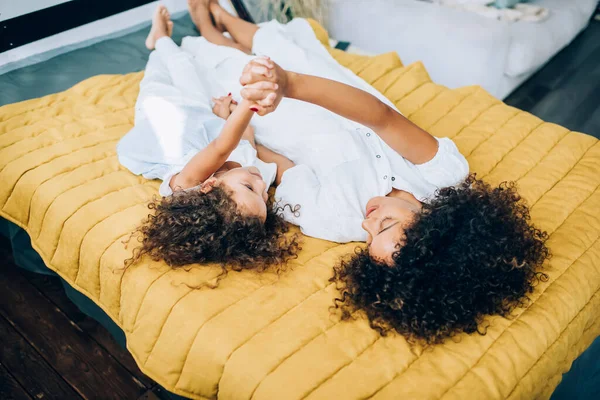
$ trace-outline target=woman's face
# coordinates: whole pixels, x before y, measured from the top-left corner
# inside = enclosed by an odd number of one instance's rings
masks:
[[[240,211],[245,215],[256,216],[260,218],[263,222],[266,220],[267,212],[266,204],[268,199],[267,186],[263,180],[259,170],[255,167],[245,167],[243,168],[235,168],[215,176],[219,185],[223,185],[231,194],[232,199],[236,202]]]
[[[404,237],[404,229],[408,227],[413,220],[416,212],[420,211],[420,206],[404,198],[379,196],[372,198],[368,203],[366,207],[366,216],[362,224],[363,229],[368,233],[367,243],[369,247],[369,252],[372,257],[389,264],[393,262],[392,255],[397,249],[398,244],[402,242]]]

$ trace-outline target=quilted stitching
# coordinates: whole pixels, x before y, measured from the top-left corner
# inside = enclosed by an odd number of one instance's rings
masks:
[[[27,230],[46,264],[104,309],[126,332],[128,347],[144,372],[169,390],[192,398],[255,399],[290,398],[432,398],[461,399],[466,397],[523,399],[548,397],[574,358],[600,333],[597,310],[600,305],[600,145],[596,139],[553,125],[504,104],[475,86],[453,90],[432,83],[420,62],[405,67],[394,53],[373,57],[355,56],[329,48],[334,57],[390,98],[411,120],[436,135],[452,137],[469,160],[472,169],[495,185],[505,179],[517,180],[522,194],[531,204],[534,221],[551,234],[550,243],[554,256],[547,268],[551,280],[539,285],[528,308],[518,310],[513,320],[490,316],[487,336],[467,335],[428,351],[409,347],[402,337],[379,338],[364,319],[341,323],[329,313],[335,289],[328,281],[333,263],[355,247],[306,238],[302,251],[293,268],[280,277],[249,272],[231,273],[217,290],[192,290],[187,287],[212,279],[220,270],[215,266],[194,266],[188,271],[172,271],[162,263],[147,260],[124,271],[122,261],[132,253],[120,243],[148,212],[145,203],[157,192],[158,184],[127,173],[116,161],[114,143],[133,124],[133,106],[142,74],[92,77],[65,92],[0,108],[0,150],[2,157],[0,176],[0,215]],[[313,23],[318,38],[327,45],[327,32]]]

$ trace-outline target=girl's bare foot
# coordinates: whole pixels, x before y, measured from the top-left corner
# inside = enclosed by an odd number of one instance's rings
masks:
[[[155,11],[152,22],[152,26],[148,36],[145,43],[146,47],[150,50],[154,50],[156,41],[162,37],[170,37],[172,33],[173,27],[173,23],[170,19],[170,15],[168,11],[165,6],[159,5]]]

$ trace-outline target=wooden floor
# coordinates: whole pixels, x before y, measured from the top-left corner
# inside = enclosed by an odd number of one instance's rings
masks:
[[[140,372],[129,353],[118,345],[104,328],[81,312],[66,296],[58,278],[30,273],[15,266],[6,240],[0,237],[0,399],[164,399],[168,397],[155,383]],[[592,22],[589,28],[539,72],[508,98],[506,103],[533,113],[545,120],[558,123],[571,129],[584,132],[600,137],[600,22]]]
[[[59,278],[32,273],[17,267],[13,261],[8,240],[0,236],[0,400],[15,399],[117,399],[121,400],[136,399],[167,399],[165,393],[150,379],[143,375],[128,352],[120,347],[108,332],[94,320],[84,315],[66,296]]]
[[[572,130],[590,134],[600,139],[600,21],[593,19],[587,29],[582,32],[572,43],[559,53],[543,68],[518,88],[505,100],[507,104],[529,112],[548,122],[554,122]]]

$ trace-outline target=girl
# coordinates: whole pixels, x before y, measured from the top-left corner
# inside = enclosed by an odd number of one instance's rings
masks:
[[[211,77],[211,71],[194,62],[191,56],[176,46],[170,38],[173,26],[167,10],[160,5],[154,15],[152,28],[146,42],[148,49],[157,49],[150,55],[136,105],[135,126],[118,144],[117,151],[120,162],[134,173],[150,179],[158,178],[163,181],[159,190],[163,198],[152,202],[149,207],[156,210],[139,229],[141,244],[127,264],[135,262],[146,253],[154,259],[162,259],[174,267],[199,262],[219,262],[233,264],[234,268],[260,268],[274,263],[281,264],[298,250],[295,237],[286,238],[287,226],[269,202],[267,192],[276,175],[276,165],[264,163],[257,158],[252,129],[249,124],[257,105],[247,100],[241,100],[239,105],[228,96],[216,99],[212,109],[209,101],[211,93],[222,93],[222,88]]]
[[[259,27],[230,15],[215,2],[190,0],[191,12],[205,39],[194,39],[194,47],[215,56],[210,62],[223,72],[231,70],[234,77],[242,69],[242,99],[257,102],[260,115],[266,115],[254,121],[257,140],[293,162],[283,164],[277,154],[264,158],[277,163],[282,177],[275,196],[286,203],[301,204],[300,215],[285,213],[286,220],[299,225],[305,234],[339,242],[366,241],[368,246],[335,268],[332,280],[338,283],[342,295],[336,302],[345,319],[358,309],[365,311],[373,327],[383,333],[394,330],[410,339],[436,343],[458,332],[475,332],[485,314],[507,315],[514,307],[522,304],[537,281],[546,277],[538,270],[550,253],[545,244],[547,235],[530,224],[529,211],[511,183],[493,187],[468,174],[468,164],[451,140],[435,138],[403,117],[385,97],[335,61],[317,39],[306,20],[295,20],[285,26],[273,21]],[[217,26],[229,32],[234,41],[224,37],[210,22],[210,13]],[[244,53],[251,53],[271,56],[251,61]],[[229,47],[211,45],[206,40]],[[231,83],[233,93],[240,89]]]

